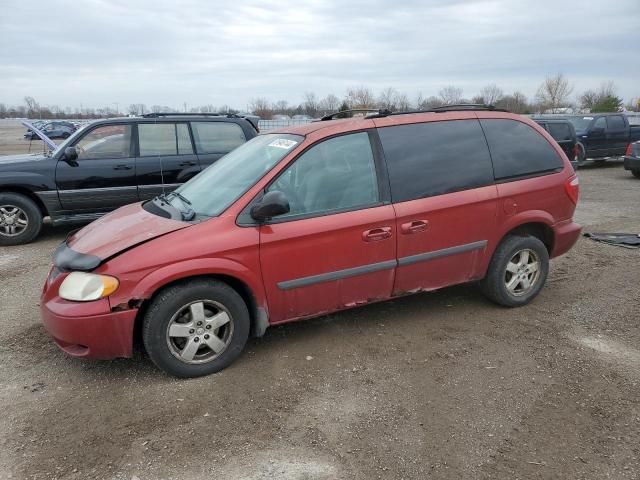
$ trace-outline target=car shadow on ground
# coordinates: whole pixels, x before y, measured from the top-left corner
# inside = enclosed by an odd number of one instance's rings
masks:
[[[424,327],[437,330],[446,322],[457,315],[456,309],[463,303],[467,312],[483,308],[502,310],[484,298],[472,283],[450,287],[434,292],[420,293],[373,304],[366,305],[310,319],[269,327],[263,337],[249,339],[241,356],[230,368],[248,368],[268,362],[278,352],[297,350],[313,352],[324,348],[317,342],[324,342],[328,345],[335,341],[336,334],[341,338],[352,335],[376,338],[381,325],[397,330],[413,330],[418,322]],[[32,364],[56,362],[69,376],[87,376],[87,381],[105,379],[110,381],[131,379],[172,382],[176,380],[155,367],[140,344],[135,345],[133,357],[111,360],[87,361],[70,357],[61,352],[50,338],[40,322],[29,327],[8,344],[14,345],[14,353],[21,357],[26,354]]]
[[[329,346],[336,340],[355,335],[374,339],[379,335],[381,326],[398,331],[413,331],[418,327],[427,328],[436,332],[448,321],[456,318],[460,312],[459,307],[464,306],[464,311],[483,309],[503,310],[486,300],[473,283],[445,288],[435,292],[420,293],[373,304],[366,305],[315,318],[269,327],[263,337],[249,339],[240,358],[227,369],[251,369],[272,361],[274,357],[290,351],[312,352],[320,349],[318,341]],[[88,361],[69,357],[59,350],[49,337],[41,323],[30,326],[26,334],[22,333],[15,343],[16,353],[26,354],[32,363],[55,361],[70,376],[84,375],[89,380],[123,381],[133,378],[137,381],[170,382],[177,381],[155,367],[140,344],[135,346],[133,358],[97,361]],[[33,343],[24,341],[24,337],[34,339]]]

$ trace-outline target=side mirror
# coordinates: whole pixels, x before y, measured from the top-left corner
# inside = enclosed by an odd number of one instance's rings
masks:
[[[289,202],[284,193],[277,191],[272,191],[265,194],[263,198],[255,205],[251,209],[250,214],[253,219],[261,223],[276,216],[290,212],[290,207]]]
[[[64,154],[64,158],[67,163],[72,166],[78,166],[78,162],[76,161],[78,157],[77,151],[76,151],[75,147],[67,147],[65,150]]]

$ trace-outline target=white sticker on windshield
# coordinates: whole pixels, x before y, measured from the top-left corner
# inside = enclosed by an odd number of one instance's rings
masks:
[[[298,143],[298,142],[288,139],[277,139],[275,140],[269,144],[269,146],[274,147],[285,149],[290,149]]]
[[[594,117],[583,117],[583,120],[593,120]]]

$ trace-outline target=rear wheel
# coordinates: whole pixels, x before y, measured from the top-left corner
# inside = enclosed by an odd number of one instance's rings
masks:
[[[41,211],[34,201],[28,197],[23,195],[11,192],[0,192],[0,245],[5,246],[12,245],[16,245],[28,243],[35,239],[41,231],[43,218]]]
[[[521,306],[527,304],[540,292],[547,278],[549,267],[549,257],[545,244],[537,238],[532,236],[509,236],[502,241],[496,250],[490,264],[487,275],[480,283],[482,292],[491,300],[500,305],[511,307]]]
[[[640,170],[634,169],[635,170],[631,170],[631,172],[636,178],[640,178]]]
[[[143,342],[147,352],[152,360],[159,368],[172,375],[183,378],[197,377],[214,373],[230,365],[241,353],[248,337],[250,324],[248,309],[242,298],[236,291],[224,283],[214,280],[200,279],[169,288],[155,298],[146,313],[143,322]]]
[[[576,154],[577,167],[581,167],[585,165],[586,163],[586,158],[584,146],[578,142],[577,147],[577,156]]]

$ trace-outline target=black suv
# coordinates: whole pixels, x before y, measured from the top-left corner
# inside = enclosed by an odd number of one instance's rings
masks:
[[[96,121],[76,132],[48,155],[20,155],[0,157],[0,245],[24,244],[35,239],[41,230],[43,217],[50,216],[53,224],[87,222],[123,205],[152,198],[162,193],[168,193],[238,146],[257,135],[258,127],[254,118],[232,115],[194,114],[150,114],[141,117],[121,118]]]
[[[568,119],[560,118],[534,117],[533,120],[549,132],[549,133],[560,146],[567,156],[575,170],[578,165],[578,156],[579,150],[576,133],[573,125]]]

